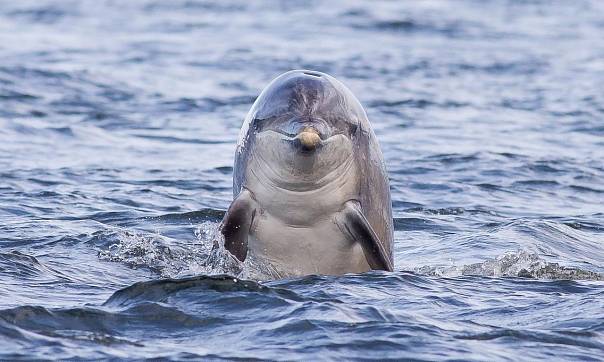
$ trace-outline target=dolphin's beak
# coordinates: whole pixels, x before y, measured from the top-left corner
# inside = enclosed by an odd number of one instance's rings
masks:
[[[314,151],[321,142],[321,139],[319,133],[315,128],[311,127],[305,127],[297,134],[296,138],[303,150],[308,151]]]

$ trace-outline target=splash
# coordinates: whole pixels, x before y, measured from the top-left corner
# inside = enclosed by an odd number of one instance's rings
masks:
[[[425,275],[449,277],[466,276],[507,277],[519,277],[554,280],[604,280],[604,276],[599,273],[561,265],[557,263],[544,261],[538,254],[529,252],[524,250],[506,253],[496,258],[487,260],[483,262],[464,265],[462,266],[451,266],[447,267],[439,266],[425,266],[414,268],[414,272]]]
[[[99,250],[98,255],[101,260],[123,263],[133,268],[147,268],[157,273],[163,278],[178,278],[199,275],[216,275],[227,274],[234,277],[258,281],[282,279],[286,277],[269,265],[259,262],[250,256],[242,263],[232,256],[224,247],[224,240],[218,230],[219,222],[205,221],[194,230],[194,240],[181,241],[169,238],[158,233],[148,233],[118,229],[104,235],[106,247]],[[475,276],[494,277],[519,277],[552,280],[604,280],[604,275],[593,271],[563,265],[545,260],[536,253],[524,250],[505,253],[495,258],[476,263],[462,265],[438,266],[428,265],[409,268],[413,272],[424,275],[443,277]]]
[[[209,248],[204,238],[209,232],[210,226],[204,223],[195,230],[196,240],[185,243],[170,239],[157,233],[149,233],[119,229],[104,234],[101,238],[107,240],[108,247],[98,249],[98,255],[101,260],[124,263],[132,268],[148,268],[164,277],[175,277],[191,273],[206,273],[211,271],[206,267],[205,261],[209,252]]]
[[[210,221],[202,222],[195,230],[194,235],[195,239],[185,241],[172,239],[157,233],[149,233],[120,229],[116,229],[102,234],[99,238],[104,240],[104,245],[98,249],[98,256],[101,260],[124,263],[132,268],[147,268],[157,273],[163,278],[176,278],[204,274],[208,275],[225,274],[239,276],[243,271],[243,264],[234,259],[224,248],[220,233],[217,232],[218,224]]]

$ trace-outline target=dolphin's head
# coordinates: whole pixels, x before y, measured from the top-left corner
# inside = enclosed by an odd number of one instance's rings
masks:
[[[244,123],[238,146],[238,154],[243,152],[252,153],[257,161],[254,165],[267,181],[281,187],[293,190],[303,190],[319,187],[347,170],[353,162],[355,145],[363,130],[367,130],[367,119],[363,108],[351,92],[341,83],[329,75],[314,71],[296,70],[285,73],[274,80],[265,88],[252,107]]]

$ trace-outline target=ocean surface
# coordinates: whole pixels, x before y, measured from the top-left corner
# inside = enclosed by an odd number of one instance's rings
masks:
[[[0,3],[0,359],[114,359],[407,360],[604,360],[604,1],[239,1],[4,1]],[[364,105],[382,147],[390,178],[394,214],[396,271],[264,281],[248,280],[207,262],[217,226],[232,199],[232,164],[237,136],[246,112],[265,85],[282,72],[300,67],[327,72],[346,84]]]

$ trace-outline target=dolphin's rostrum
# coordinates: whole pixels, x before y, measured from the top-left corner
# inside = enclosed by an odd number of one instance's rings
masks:
[[[314,274],[340,274],[352,272],[363,272],[373,269],[393,271],[393,240],[392,211],[388,180],[381,152],[364,110],[352,92],[336,79],[324,73],[302,70],[294,70],[283,74],[269,84],[254,103],[243,124],[235,156],[233,183],[234,200],[223,219],[220,229],[224,237],[224,247],[241,262],[251,258],[257,264],[266,265],[278,277]]]

